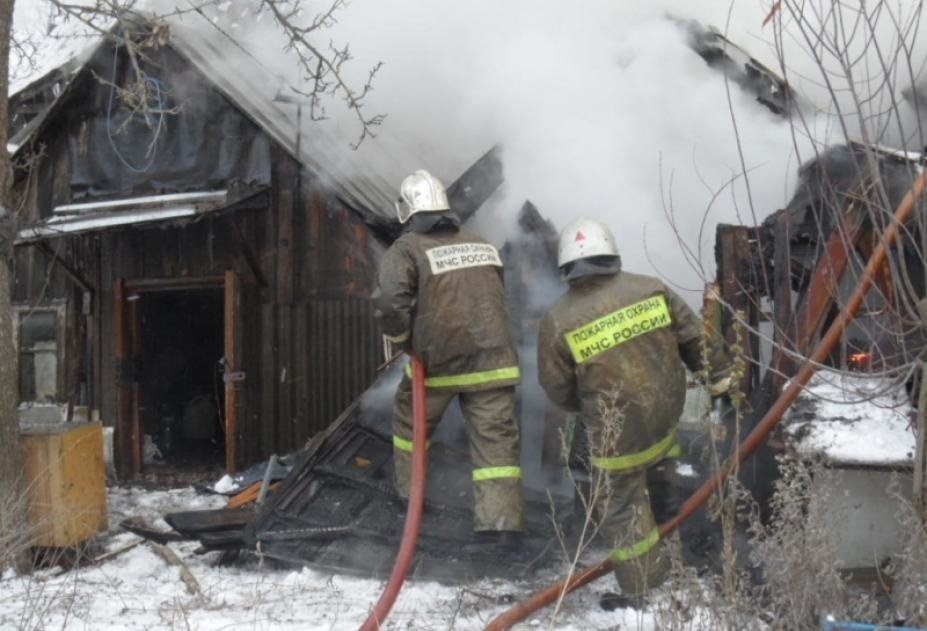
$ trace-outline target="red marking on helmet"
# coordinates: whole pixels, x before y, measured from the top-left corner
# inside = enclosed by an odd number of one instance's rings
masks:
[[[582,231],[578,231],[575,237],[574,242],[583,241],[587,238],[586,237]]]

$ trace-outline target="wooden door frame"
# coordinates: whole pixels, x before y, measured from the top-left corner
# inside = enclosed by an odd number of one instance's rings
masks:
[[[230,474],[237,470],[237,420],[239,404],[239,385],[242,380],[238,376],[243,376],[239,350],[241,333],[238,319],[241,303],[241,281],[234,270],[227,270],[224,277],[224,381],[225,393],[224,402],[225,412],[224,417],[225,425],[226,471]]]
[[[169,291],[219,289],[223,290],[223,334],[227,373],[240,371],[238,347],[240,333],[236,324],[240,306],[240,280],[234,271],[228,270],[223,275],[188,278],[147,279],[127,280],[118,277],[114,282],[114,353],[116,361],[116,416],[114,445],[118,452],[117,459],[119,476],[124,479],[140,474],[143,469],[142,453],[144,437],[141,427],[140,402],[140,389],[136,368],[141,350],[140,312],[137,299],[144,293]],[[237,424],[238,388],[235,382],[227,379],[225,383],[225,397],[226,467],[230,473],[235,471],[237,462],[237,439],[235,431]]]

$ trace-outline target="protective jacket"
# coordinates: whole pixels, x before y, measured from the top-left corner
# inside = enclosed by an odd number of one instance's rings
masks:
[[[572,282],[570,288],[543,318],[539,329],[538,362],[540,381],[551,400],[568,410],[581,412],[586,422],[593,466],[599,469],[619,471],[645,467],[668,455],[676,444],[676,424],[683,408],[686,386],[684,364],[694,371],[703,368],[699,348],[700,328],[699,319],[680,297],[655,278],[622,271],[613,275],[591,276]],[[726,371],[728,363],[721,346],[713,341],[710,345],[710,364]],[[606,417],[616,409],[617,426],[606,427]]]
[[[385,254],[381,263],[376,304],[384,333],[398,343],[407,342],[410,337],[412,348],[424,360],[428,388],[448,388],[459,392],[476,391],[515,385],[520,379],[514,334],[505,302],[502,262],[495,247],[468,230],[445,226],[426,233],[408,232],[398,239]]]

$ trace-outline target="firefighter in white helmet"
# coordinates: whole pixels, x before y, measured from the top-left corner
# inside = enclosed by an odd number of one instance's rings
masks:
[[[515,339],[505,301],[502,263],[497,249],[477,235],[461,227],[459,217],[451,210],[443,184],[425,170],[416,171],[401,183],[397,212],[400,222],[411,222],[411,230],[402,235],[386,252],[381,263],[376,304],[384,332],[395,343],[418,354],[425,364],[427,421],[430,436],[450,402],[457,396],[469,434],[475,506],[474,530],[485,535],[479,540],[509,545],[518,537],[510,534],[523,530],[523,502],[519,447],[519,430],[515,417],[515,387],[520,379]],[[408,495],[412,451],[411,386],[408,369],[395,396],[393,430],[396,484],[403,497]]]
[[[566,410],[580,414],[587,437],[593,488],[608,490],[597,495],[603,534],[608,538],[617,579],[623,594],[632,603],[646,595],[647,589],[663,582],[668,568],[659,540],[656,524],[676,513],[673,457],[678,456],[677,423],[684,404],[686,385],[685,365],[695,372],[702,369],[700,321],[683,300],[656,278],[624,272],[615,240],[607,226],[592,219],[577,219],[561,231],[557,264],[570,287],[542,319],[539,330],[538,361],[540,382],[550,398]],[[709,362],[719,369],[714,373],[715,381],[724,384],[730,363],[718,341],[709,341]]]

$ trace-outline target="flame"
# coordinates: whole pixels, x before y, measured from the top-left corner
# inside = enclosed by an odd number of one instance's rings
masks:
[[[850,355],[849,360],[850,364],[858,367],[862,367],[867,366],[871,357],[871,353],[867,352],[858,352]]]

